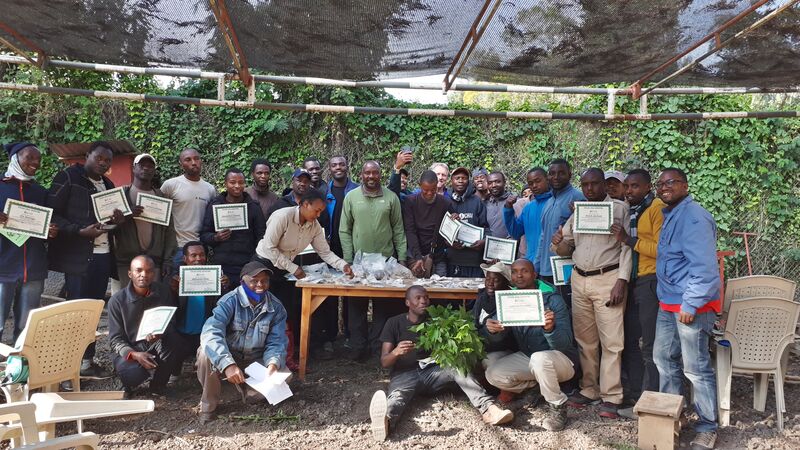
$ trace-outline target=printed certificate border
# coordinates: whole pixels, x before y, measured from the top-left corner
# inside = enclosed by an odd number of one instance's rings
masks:
[[[479,227],[475,225],[468,223],[467,221],[461,220],[461,226],[463,227],[475,229],[480,231],[481,238],[478,240],[482,239],[485,239],[485,231],[483,227]],[[469,245],[473,245],[474,243],[475,242],[467,243],[462,241],[464,244]],[[460,232],[460,227],[459,230]],[[457,234],[456,237],[457,239]]]
[[[497,319],[503,326],[544,326],[545,322],[544,312],[543,295],[541,290],[517,290],[499,291],[495,292],[495,296]],[[523,320],[503,320],[503,311],[501,304],[504,298],[511,297],[518,297],[520,296],[533,296],[537,297],[537,302],[536,306],[538,310],[540,319],[539,321]]]
[[[178,295],[180,296],[221,295],[221,281],[222,270],[221,265],[205,265],[201,266],[180,266],[179,271],[180,282]],[[216,273],[217,287],[215,291],[198,291],[186,292],[184,288],[185,279],[184,274],[187,271],[213,271]]]
[[[130,215],[132,212],[126,196],[122,187],[119,187],[95,193],[91,195],[93,210],[95,216],[99,223],[106,222],[114,216],[100,217],[97,210],[97,199],[107,196],[116,195],[120,196],[125,207],[125,210],[122,210],[123,215]]]
[[[234,231],[241,230],[245,230],[249,229],[248,218],[247,203],[230,203],[228,204],[222,204],[212,205],[212,210],[214,226],[216,233],[224,229]],[[224,209],[235,209],[244,209],[244,219],[245,221],[243,226],[239,226],[222,228],[218,228],[218,211]]]
[[[563,275],[563,271],[561,272],[557,271],[556,261],[572,261],[572,265],[574,266],[574,262],[571,257],[555,256],[551,256],[550,259],[551,269],[553,276],[554,285],[559,286],[569,285],[569,282],[564,279]],[[562,268],[564,267],[562,264]]]
[[[574,217],[575,217],[573,229],[574,233],[595,234],[611,234],[610,229],[613,222],[613,202],[595,202],[579,201],[574,203],[575,208]],[[581,226],[579,220],[580,216],[578,213],[579,208],[600,209],[608,209],[608,224],[607,229],[586,227]]]
[[[52,208],[42,206],[26,202],[19,201],[14,199],[7,199],[5,206],[4,211],[8,216],[12,206],[16,206],[35,210],[47,213],[47,217],[43,230],[39,233],[29,231],[10,226],[6,223],[3,228],[11,232],[31,237],[43,239],[48,239],[49,230],[49,226],[51,222],[53,212]]]
[[[513,264],[516,257],[517,250],[517,246],[518,242],[515,240],[499,238],[491,236],[487,236],[485,239],[485,243],[483,255],[483,260],[488,261],[494,259],[487,256],[487,252],[489,248],[489,243],[492,241],[498,241],[507,244],[514,243],[512,255],[509,260],[501,259],[499,260],[506,264]]]
[[[141,206],[141,198],[147,198],[159,202],[167,203],[169,206],[167,211],[168,219],[166,222],[151,218],[147,217],[139,216],[136,219],[156,224],[165,226],[169,226],[171,218],[173,203],[174,202],[170,199],[151,194],[145,193],[139,193],[136,200],[136,206]]]

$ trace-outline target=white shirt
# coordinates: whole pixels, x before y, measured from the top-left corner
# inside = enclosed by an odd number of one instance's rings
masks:
[[[165,181],[160,189],[166,197],[173,200],[172,217],[176,233],[179,248],[188,242],[198,240],[199,233],[207,205],[217,194],[216,188],[205,180],[192,181],[182,175]]]

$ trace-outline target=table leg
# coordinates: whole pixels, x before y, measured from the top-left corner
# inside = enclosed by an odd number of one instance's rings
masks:
[[[299,370],[299,379],[304,382],[306,370],[310,336],[309,335],[310,321],[312,310],[312,293],[311,288],[304,288],[302,290],[301,322],[300,327],[300,347]]]

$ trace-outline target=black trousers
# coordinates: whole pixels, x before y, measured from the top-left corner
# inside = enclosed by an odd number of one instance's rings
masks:
[[[161,339],[150,345],[143,341],[136,344],[135,351],[147,352],[155,356],[157,366],[154,370],[150,384],[150,389],[160,389],[165,387],[170,377],[182,362],[181,355],[181,349],[185,342],[175,331],[162,335]],[[117,374],[126,388],[135,388],[151,378],[150,372],[134,360],[127,360],[120,355],[116,355],[113,362]]]

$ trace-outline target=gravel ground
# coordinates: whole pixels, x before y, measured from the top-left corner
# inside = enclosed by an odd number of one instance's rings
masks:
[[[434,448],[539,449],[634,449],[637,438],[636,421],[601,419],[592,408],[582,411],[570,409],[568,427],[560,432],[547,432],[539,426],[544,417],[546,406],[535,390],[510,405],[516,416],[511,426],[491,427],[483,424],[477,411],[473,409],[464,396],[455,392],[417,399],[386,443],[374,443],[369,430],[368,406],[373,391],[387,388],[388,374],[379,368],[378,358],[374,357],[365,363],[354,363],[338,359],[310,362],[311,372],[303,383],[295,379],[289,384],[296,395],[275,407],[264,402],[244,405],[230,384],[225,387],[217,421],[202,426],[197,419],[196,408],[200,394],[200,386],[191,367],[186,365],[183,376],[173,389],[175,399],[156,399],[156,410],[152,414],[87,421],[84,429],[101,434],[101,448],[160,449],[314,448],[319,449],[339,448],[358,449],[384,448],[415,449]],[[733,383],[731,426],[719,431],[718,449],[800,449],[800,385],[787,383],[785,391],[786,404],[785,429],[782,433],[776,429],[774,392],[771,384],[765,413],[752,409],[752,380],[735,376]],[[121,389],[121,385],[115,380],[82,382],[82,390]],[[106,367],[112,367],[107,342],[104,336],[98,343],[98,361]],[[789,373],[800,375],[800,359],[792,354]],[[688,448],[693,432],[681,432],[681,448]],[[58,433],[75,432],[73,424],[61,424]],[[336,345],[336,356],[344,353],[340,340]],[[106,331],[104,314],[100,329]]]

